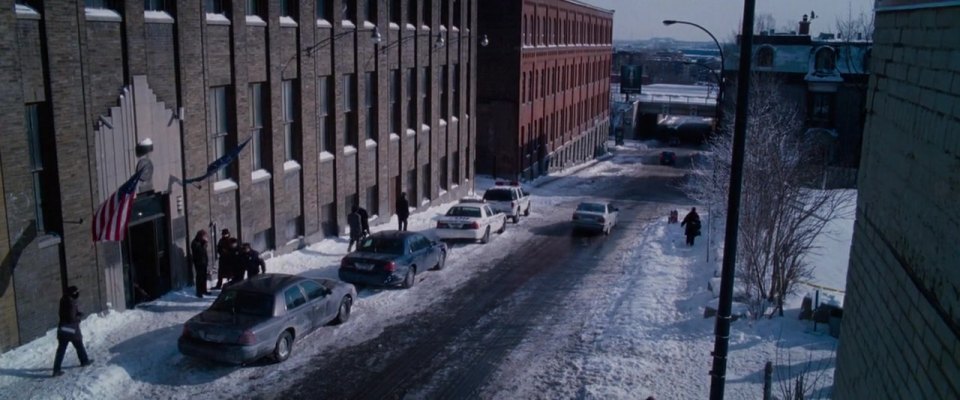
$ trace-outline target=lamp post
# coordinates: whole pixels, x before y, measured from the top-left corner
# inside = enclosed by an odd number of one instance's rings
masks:
[[[744,6],[741,33],[735,120],[733,138],[729,193],[721,276],[721,283],[719,301],[715,327],[715,345],[712,354],[713,360],[711,372],[710,400],[723,400],[729,341],[733,289],[735,274],[738,229],[742,183],[749,91],[749,84],[752,53],[755,0],[744,0]],[[665,26],[675,23],[688,24],[699,28],[710,35],[719,46],[713,35],[699,25],[682,21],[664,21]],[[721,64],[723,59],[721,49]]]
[[[715,114],[715,130],[719,129],[721,125],[722,115],[722,101],[724,96],[723,73],[725,66],[725,60],[722,46],[712,33],[700,25],[692,22],[680,20],[665,20],[661,22],[666,26],[677,24],[680,24],[693,26],[705,32],[714,42],[718,49],[720,57],[720,72],[718,80],[718,92],[716,109]]]

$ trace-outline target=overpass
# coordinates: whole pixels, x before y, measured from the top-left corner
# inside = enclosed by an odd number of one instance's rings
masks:
[[[637,114],[684,115],[706,117],[715,117],[717,102],[717,88],[713,86],[666,84],[643,85],[641,95],[631,96],[631,100],[637,99]]]

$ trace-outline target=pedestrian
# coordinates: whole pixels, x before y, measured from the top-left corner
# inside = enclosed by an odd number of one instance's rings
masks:
[[[226,264],[227,253],[229,250],[229,239],[231,239],[231,234],[229,229],[222,229],[220,238],[217,243],[218,269],[217,273],[218,279],[215,289],[221,290],[225,277],[228,282],[233,278],[233,272],[228,264]]]
[[[398,230],[403,231],[407,231],[407,222],[409,215],[409,203],[406,197],[406,193],[404,191],[397,200],[395,213],[398,217],[399,223]]]
[[[685,227],[686,243],[690,246],[694,246],[694,238],[700,235],[701,221],[695,207],[693,207],[690,212],[686,215],[681,223],[681,227]]]
[[[70,286],[66,290],[60,300],[59,309],[59,321],[57,333],[58,346],[56,352],[53,370],[53,376],[59,376],[64,374],[61,368],[64,355],[68,344],[72,344],[77,353],[81,366],[85,367],[92,364],[94,360],[89,358],[84,347],[80,324],[83,315],[79,310],[78,305],[79,289],[75,286]]]
[[[233,284],[243,280],[246,272],[242,264],[241,251],[240,244],[237,238],[231,237],[228,242],[228,244],[225,263],[228,265],[227,269],[231,272],[229,284]]]
[[[199,230],[191,243],[191,254],[195,275],[196,296],[201,299],[206,294],[210,294],[207,290],[208,272],[208,256],[207,251],[208,235],[205,230]]]
[[[249,243],[243,243],[241,247],[240,257],[240,264],[242,269],[246,271],[248,278],[251,278],[261,273],[265,273],[265,261],[261,258],[260,253],[253,249]]]
[[[347,250],[348,254],[352,249],[355,243],[358,243],[362,236],[362,218],[359,212],[359,206],[354,205],[350,214],[348,215],[347,220],[349,228],[349,233],[350,239]]]
[[[356,208],[361,220],[361,238],[366,236],[370,234],[369,223],[369,214],[366,209],[358,205],[357,204]]]

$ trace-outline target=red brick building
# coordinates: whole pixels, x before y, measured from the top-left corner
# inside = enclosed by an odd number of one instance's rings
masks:
[[[478,48],[477,103],[477,171],[503,177],[529,178],[594,158],[602,148],[609,133],[609,96],[612,41],[613,12],[573,0],[488,0],[478,10],[478,30],[489,38],[489,46]]]

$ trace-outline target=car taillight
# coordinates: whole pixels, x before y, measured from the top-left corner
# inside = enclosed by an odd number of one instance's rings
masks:
[[[391,261],[392,262],[387,262],[384,266],[384,270],[387,272],[394,272],[396,269],[396,265],[395,263]]]
[[[480,229],[480,224],[477,222],[473,222],[469,225],[470,229]]]
[[[436,228],[440,229],[447,228],[447,224],[446,224],[443,222],[437,222]]]
[[[256,336],[251,330],[246,330],[239,336],[238,343],[242,345],[252,345],[256,343]]]
[[[187,324],[184,324],[182,332],[181,337],[186,338],[190,338],[192,337],[192,333],[189,328]]]

